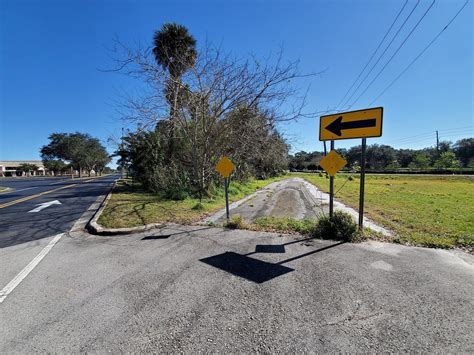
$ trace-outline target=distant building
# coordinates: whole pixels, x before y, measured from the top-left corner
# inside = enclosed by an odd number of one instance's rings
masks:
[[[26,173],[18,169],[21,164],[31,164],[37,166],[38,170],[31,172],[31,175],[46,175],[48,171],[44,166],[42,160],[32,160],[28,161],[0,161],[0,177],[13,176],[22,176],[26,175]]]

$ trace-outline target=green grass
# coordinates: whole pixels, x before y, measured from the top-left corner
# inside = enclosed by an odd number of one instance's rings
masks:
[[[189,198],[179,201],[168,200],[163,198],[156,194],[151,194],[140,189],[139,185],[133,186],[129,181],[120,181],[115,188],[109,201],[98,221],[103,226],[107,228],[118,228],[139,226],[152,223],[173,222],[183,224],[189,224],[199,221],[207,215],[220,209],[225,207],[225,199],[223,187],[217,191],[214,197],[201,200],[194,198]],[[232,182],[229,187],[229,202],[236,201],[275,181],[282,180],[285,176],[263,180],[252,180],[246,183]]]
[[[406,244],[432,247],[449,248],[456,246],[474,248],[474,179],[461,176],[422,176],[390,175],[366,175],[365,208],[367,216],[376,222],[394,231],[398,235],[394,241]],[[357,210],[359,198],[359,175],[354,173],[352,181],[348,180],[349,174],[339,174],[335,180],[335,198],[341,201]],[[329,191],[329,180],[325,176],[321,177],[317,174],[293,173],[289,175],[302,177],[325,192]]]
[[[287,233],[296,233],[306,235],[311,235],[314,231],[317,225],[317,220],[305,219],[301,220],[285,217],[278,217],[270,216],[258,217],[251,222],[244,221],[240,215],[233,215],[228,222],[224,223],[224,227],[230,229],[244,229],[256,231],[278,232]]]
[[[317,221],[309,219],[298,220],[286,217],[280,217],[267,216],[263,217],[259,217],[254,220],[252,224],[256,226],[256,229],[276,231],[290,233],[294,232],[307,235],[315,228]]]

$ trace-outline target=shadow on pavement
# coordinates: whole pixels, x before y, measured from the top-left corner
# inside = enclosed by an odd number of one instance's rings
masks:
[[[235,275],[256,283],[262,283],[295,270],[284,266],[266,262],[251,258],[247,256],[232,252],[224,252],[226,253],[202,259],[200,261]]]
[[[301,242],[303,240],[298,240],[293,242],[277,245],[257,245],[255,252],[243,255],[233,252],[227,252],[207,258],[200,259],[200,261],[214,267],[256,283],[262,283],[283,275],[295,270],[282,265],[283,264],[295,260],[344,244],[346,242],[340,242],[305,253],[276,263],[272,263],[263,261],[249,257],[248,255],[259,253],[285,253],[285,245]]]
[[[285,246],[283,245],[256,245],[255,252],[256,253],[285,253]]]
[[[147,236],[141,239],[142,240],[149,240],[166,239],[168,238],[172,235],[169,234],[167,235],[155,235]]]

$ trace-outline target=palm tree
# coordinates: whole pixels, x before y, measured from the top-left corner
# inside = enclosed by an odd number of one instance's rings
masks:
[[[173,121],[177,110],[178,96],[179,91],[182,87],[181,80],[182,75],[195,64],[197,55],[196,46],[196,41],[184,26],[174,23],[165,23],[160,30],[155,32],[153,40],[154,47],[153,50],[156,62],[165,69],[169,71],[170,77],[166,91],[168,100],[170,101],[170,117]]]
[[[163,67],[163,69],[168,70],[170,75],[165,92],[166,97],[170,105],[170,132],[168,148],[167,161],[171,159],[174,149],[173,145],[175,137],[175,125],[176,113],[178,109],[178,99],[185,89],[181,82],[182,75],[195,64],[197,56],[196,45],[196,41],[184,26],[174,23],[165,23],[160,30],[155,32],[153,40],[154,47],[153,52],[156,62]]]
[[[169,70],[170,74],[173,78],[179,78],[183,75],[185,71],[192,67],[195,63],[197,55],[196,46],[196,40],[189,33],[186,27],[173,23],[165,23],[160,30],[155,32],[153,41],[154,45],[153,51],[156,62],[162,66],[165,69]]]

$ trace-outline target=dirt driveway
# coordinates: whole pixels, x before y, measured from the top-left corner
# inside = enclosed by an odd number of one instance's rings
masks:
[[[264,188],[249,196],[235,203],[230,206],[231,215],[240,215],[245,221],[250,222],[256,218],[264,216],[287,217],[296,219],[311,218],[316,218],[329,212],[329,206],[326,200],[323,196],[316,196],[309,190],[307,182],[300,178],[292,178],[270,184]],[[220,211],[204,221],[211,221],[218,224],[225,222],[225,215],[224,211]]]

